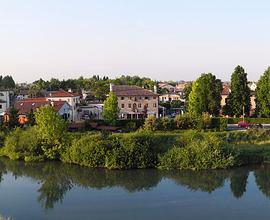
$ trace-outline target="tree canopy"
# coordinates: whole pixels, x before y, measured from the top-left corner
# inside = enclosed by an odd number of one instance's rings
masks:
[[[112,92],[110,92],[108,97],[107,98],[104,103],[103,114],[104,119],[110,124],[112,125],[116,125],[118,117],[119,111],[119,109],[117,100],[117,96]]]
[[[268,67],[268,68],[260,78],[257,84],[256,95],[256,111],[257,115],[264,117],[270,117],[270,67]]]
[[[226,100],[225,112],[224,113],[231,116],[236,116],[238,117],[242,115],[244,110],[245,115],[249,116],[250,112],[250,90],[248,86],[247,74],[242,66],[237,66],[231,76],[231,91],[229,95]]]
[[[221,80],[217,79],[216,78],[213,74],[209,73],[205,74],[202,74],[192,85],[192,89],[189,95],[188,102],[188,111],[193,115],[200,115],[204,112],[208,112],[209,114],[217,116],[220,112],[220,107],[221,95],[222,85]]]

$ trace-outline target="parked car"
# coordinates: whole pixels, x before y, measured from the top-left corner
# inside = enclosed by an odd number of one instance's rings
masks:
[[[251,125],[247,122],[243,121],[239,122],[238,123],[238,127],[241,128],[249,128],[250,126]]]

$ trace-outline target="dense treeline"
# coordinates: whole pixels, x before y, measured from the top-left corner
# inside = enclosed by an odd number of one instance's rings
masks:
[[[14,89],[15,87],[15,82],[12,77],[13,76],[8,75],[3,77],[3,76],[0,75],[0,89]]]
[[[51,91],[59,90],[61,89],[66,90],[70,89],[75,92],[79,92],[83,89],[92,92],[89,94],[89,98],[103,100],[105,100],[107,95],[109,92],[109,84],[112,83],[116,85],[135,85],[140,87],[144,87],[144,88],[153,90],[155,85],[157,85],[157,82],[145,77],[133,76],[122,76],[115,79],[110,79],[107,77],[101,77],[97,75],[93,75],[95,76],[88,78],[80,77],[76,79],[61,80],[53,78],[48,81],[41,79],[35,81],[30,85],[29,89],[29,93],[31,97],[42,96],[42,91],[46,90]]]

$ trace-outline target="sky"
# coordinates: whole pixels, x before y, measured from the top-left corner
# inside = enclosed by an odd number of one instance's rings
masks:
[[[242,65],[248,74],[249,80],[258,80],[260,76],[270,64],[270,1],[264,0],[144,0],[0,0],[0,75],[12,75],[16,82],[31,82],[37,79],[42,78],[47,80],[53,77],[61,79],[76,78],[80,76],[89,77],[96,74],[113,78],[122,75],[136,75],[149,77],[158,80],[195,80],[201,73],[210,72],[223,80],[229,80],[235,66]]]

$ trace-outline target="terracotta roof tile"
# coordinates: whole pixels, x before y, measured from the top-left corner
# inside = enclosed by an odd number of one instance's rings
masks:
[[[225,95],[229,95],[230,91],[230,87],[228,85],[224,85],[222,91],[222,93],[220,94]]]
[[[112,91],[118,96],[158,96],[158,94],[143,88],[137,86],[119,85],[113,85],[112,87]]]
[[[64,101],[49,101],[45,98],[35,98],[31,99],[27,99],[15,102],[14,106],[19,112],[17,113],[21,115],[30,113],[32,111],[36,111],[36,109],[42,106],[51,105],[52,105],[56,112],[58,112],[66,102]]]
[[[48,93],[47,97],[76,97],[80,96],[79,94],[65,91],[63,90],[59,91],[52,91]]]

